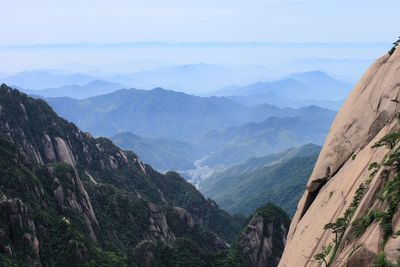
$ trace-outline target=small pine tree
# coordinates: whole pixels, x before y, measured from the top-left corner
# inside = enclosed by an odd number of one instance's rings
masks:
[[[394,46],[392,48],[389,52],[390,55],[392,55],[395,51],[397,48],[397,47],[400,43],[400,36],[399,39],[393,43]]]
[[[385,146],[390,149],[393,149],[400,140],[400,132],[393,132],[388,134],[382,138],[376,143],[372,146],[372,148],[381,147],[381,146]]]
[[[325,265],[325,267],[328,267],[329,265],[329,264],[326,258],[331,253],[332,249],[332,244],[329,244],[329,245],[325,247],[325,246],[323,247],[321,252],[315,255],[314,254],[314,259],[322,265],[323,262]]]
[[[347,226],[347,223],[345,219],[341,217],[337,219],[335,223],[329,223],[325,225],[324,229],[326,230],[330,229],[335,235],[334,241],[336,249],[338,246],[339,241]]]

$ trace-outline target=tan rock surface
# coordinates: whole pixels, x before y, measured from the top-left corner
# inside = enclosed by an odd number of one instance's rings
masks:
[[[56,149],[56,150],[59,160],[74,167],[75,167],[75,160],[69,148],[69,147],[63,139],[59,137],[55,137]]]
[[[398,250],[400,247],[400,236],[396,234],[391,237],[390,237],[385,245],[384,251],[386,256],[387,260],[389,260],[391,263],[396,264],[400,256],[400,251]],[[394,233],[398,233],[400,230],[400,210],[398,210],[394,216],[392,225]]]
[[[320,252],[322,248],[332,241],[333,236],[330,232],[323,229],[325,224],[332,222],[341,217],[350,204],[359,185],[367,180],[370,174],[367,167],[373,162],[381,162],[387,151],[385,148],[371,149],[372,145],[391,130],[398,125],[396,117],[399,113],[400,65],[400,50],[398,49],[392,56],[386,55],[377,60],[369,69],[355,88],[338,114],[332,126],[313,172],[309,180],[306,191],[298,204],[298,208],[291,225],[288,237],[288,242],[279,266],[318,266],[313,257],[316,253]]]

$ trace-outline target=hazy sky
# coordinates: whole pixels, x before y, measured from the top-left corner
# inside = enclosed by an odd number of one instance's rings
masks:
[[[99,70],[109,72],[130,72],[170,65],[204,63],[228,66],[261,65],[269,68],[268,76],[279,73],[317,69],[354,79],[360,76],[371,61],[386,52],[398,35],[400,0],[394,0],[125,0],[0,0],[1,19],[0,28],[0,61],[8,64],[0,64],[0,76],[25,70],[44,69],[62,69],[72,71],[84,71]],[[222,42],[215,46],[209,42]],[[104,43],[117,45],[99,46]],[[183,46],[179,42],[190,43]],[[93,45],[81,45],[89,42]],[[143,44],[134,42],[148,42]]]
[[[394,40],[399,33],[398,29],[400,0],[139,0],[112,0],[0,0],[1,17],[0,45],[14,44],[75,43],[79,42],[102,43],[136,42],[134,41],[203,42],[217,41],[234,42],[259,41],[286,42],[385,42]]]

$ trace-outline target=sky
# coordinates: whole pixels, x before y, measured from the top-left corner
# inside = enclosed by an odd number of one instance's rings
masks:
[[[252,69],[256,66],[266,67],[268,77],[276,77],[299,71],[320,70],[356,81],[372,61],[390,49],[398,34],[400,0],[195,0],[34,0],[0,0],[1,19],[0,28],[0,61],[8,64],[0,64],[0,77],[27,70],[58,69],[74,72],[87,72],[128,73],[175,65],[203,63]]]
[[[0,30],[0,45],[17,45],[67,43],[117,43],[147,41],[176,42],[246,42],[259,41],[263,42],[304,43],[314,42],[323,43],[386,42],[394,40],[399,33],[397,27],[399,19],[400,1],[396,0],[203,0],[121,0],[115,1],[91,0],[0,0],[0,8],[2,12]]]

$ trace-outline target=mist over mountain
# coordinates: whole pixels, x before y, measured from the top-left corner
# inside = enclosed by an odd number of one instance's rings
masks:
[[[13,84],[28,94],[46,97],[69,97],[77,99],[82,99],[99,95],[110,93],[123,88],[137,88],[152,89],[156,87],[172,88],[176,91],[191,92],[196,95],[225,96],[238,103],[249,106],[267,103],[282,107],[298,108],[311,105],[316,105],[334,110],[338,110],[349,90],[351,84],[333,78],[321,71],[300,72],[287,75],[280,79],[267,81],[266,75],[271,74],[269,69],[263,66],[224,67],[220,65],[206,64],[193,64],[159,67],[148,70],[138,71],[130,73],[109,73],[98,70],[76,73],[60,70],[43,70],[23,72],[1,78],[0,80]],[[227,86],[229,84],[242,84],[242,86],[235,85]]]
[[[219,65],[213,64],[197,63],[199,64],[186,64],[182,65],[158,67],[150,70],[140,71],[129,74],[121,74],[109,77],[108,80],[119,83],[128,84],[136,88],[151,89],[158,87],[162,87],[197,95],[208,94],[213,91],[232,83],[237,83],[242,84],[247,82],[261,79],[265,79],[265,75],[269,72],[267,68],[260,66],[227,67]]]
[[[66,85],[61,87],[53,88],[49,88],[37,90],[30,90],[22,89],[26,94],[36,95],[44,97],[69,97],[77,99],[82,99],[98,95],[106,94],[120,89],[127,88],[124,85],[100,80],[95,80],[86,84],[80,85],[72,84],[74,85]]]
[[[0,79],[1,82],[5,83],[22,88],[35,90],[40,89],[60,87],[68,85],[83,85],[95,80],[97,78],[86,74],[78,73],[69,74],[61,71],[57,72],[51,71],[22,71],[24,72],[17,73],[13,75],[4,77]]]
[[[284,106],[297,107],[309,104],[313,104],[336,109],[347,96],[350,90],[352,85],[333,78],[320,71],[312,71],[292,74],[281,80],[265,82],[259,82],[242,87],[240,86],[229,86],[215,93],[218,95],[226,96],[239,103],[249,105],[253,105],[263,103],[273,103],[279,106]]]
[[[228,77],[221,73],[216,73],[226,80],[225,84],[221,86],[221,81],[211,77],[220,86],[206,88],[193,83],[189,89],[194,88],[201,89],[201,93],[210,93],[222,87],[234,84],[242,86],[260,81],[273,80],[286,76],[292,73],[319,70],[333,75],[341,80],[354,82],[358,80],[373,59],[377,57],[383,50],[389,49],[391,44],[390,39],[384,42],[364,43],[355,42],[351,43],[337,43],[333,42],[319,43],[308,41],[304,43],[288,42],[190,42],[148,42],[112,43],[107,39],[107,44],[91,43],[81,44],[77,43],[63,44],[45,43],[41,45],[11,46],[6,47],[0,46],[0,57],[9,62],[6,66],[0,66],[0,71],[10,74],[27,70],[62,69],[72,73],[87,73],[100,79],[112,81],[107,78],[121,74],[128,76],[140,72],[154,72],[156,78],[158,73],[173,69],[183,65],[195,65],[202,64],[226,68],[232,74]],[[159,86],[172,89],[178,89],[179,81],[174,82],[175,86],[171,87],[161,84],[154,84],[149,74],[146,83],[150,87],[144,87],[134,84],[126,84],[132,87],[150,89]],[[23,64],[29,57],[29,65]],[[47,86],[40,89],[55,87],[59,86]],[[208,81],[200,81],[202,85]],[[101,73],[108,74],[102,77]],[[121,81],[111,82],[125,83]]]
[[[309,88],[305,85],[298,81],[292,78],[286,78],[281,80],[266,82],[258,82],[244,87],[236,86],[232,86],[222,89],[215,94],[224,96],[227,95],[241,95],[256,94],[272,92],[283,95],[289,95],[292,93],[296,93],[302,98],[307,95]]]
[[[321,71],[311,71],[307,72],[302,72],[290,74],[289,77],[294,79],[302,83],[315,91],[322,91],[321,93],[322,97],[326,97],[326,96],[334,98],[345,98],[351,90],[352,84],[338,80]]]
[[[1,81],[23,89],[30,94],[29,90],[44,90],[39,93],[46,97],[66,96],[80,99],[111,92],[118,89],[127,88],[139,88],[148,90],[158,87],[168,88],[177,91],[198,95],[216,95],[225,96],[266,94],[277,89],[278,96],[294,102],[293,93],[297,93],[297,101],[306,100],[342,100],[347,94],[349,84],[333,78],[321,71],[311,71],[299,73],[280,75],[273,74],[270,68],[260,65],[239,66],[229,67],[221,65],[199,63],[197,64],[170,65],[129,72],[106,72],[99,70],[91,70],[87,69],[83,71],[76,70],[72,71],[67,71],[60,69],[52,69],[25,71],[3,77],[0,76]],[[79,86],[84,86],[81,90],[89,93],[78,94]],[[99,89],[96,94],[95,88]],[[106,84],[100,84],[100,81]]]
[[[42,95],[48,97],[63,96],[67,96],[75,98],[81,98],[88,97],[105,93],[99,85],[99,92],[96,94],[94,90],[88,94],[77,94],[78,89],[77,86],[83,86],[91,88],[81,88],[87,90],[93,89],[96,84],[86,85],[87,83],[100,81],[123,85],[114,89],[131,88],[139,88],[149,90],[157,87],[170,88],[175,90],[198,95],[204,95],[230,84],[245,84],[253,81],[264,80],[265,76],[268,72],[268,68],[261,66],[245,66],[229,67],[213,64],[198,63],[196,64],[175,64],[164,66],[157,66],[150,69],[146,68],[133,71],[107,72],[99,70],[91,70],[86,68],[82,70],[78,67],[74,68],[70,71],[48,69],[42,70],[25,71],[10,75],[0,76],[0,81],[6,83],[28,90],[46,90],[41,92]],[[56,93],[51,93],[51,89],[55,89]],[[68,94],[68,90],[71,90],[71,94]]]

